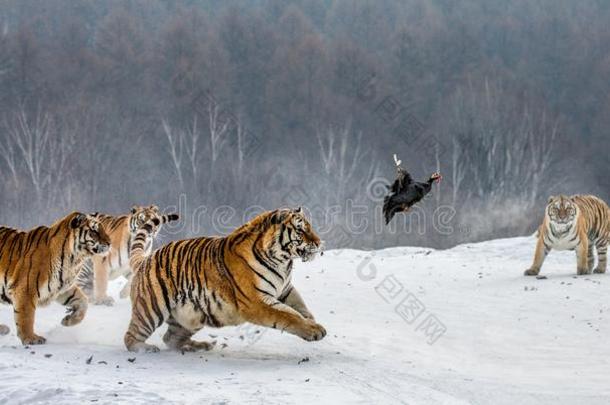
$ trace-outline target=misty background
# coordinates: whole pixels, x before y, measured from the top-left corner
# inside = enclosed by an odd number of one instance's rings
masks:
[[[166,239],[224,233],[263,209],[304,205],[329,246],[371,248],[406,244],[445,247],[464,242],[533,233],[549,194],[593,193],[610,200],[608,131],[610,127],[610,1],[518,0],[388,0],[128,1],[0,0],[0,223],[23,228],[49,223],[73,210],[118,214],[128,212],[132,205],[156,204],[167,210],[180,209],[182,223],[166,232]],[[383,227],[380,211],[385,184],[394,179],[393,152],[418,181],[439,170],[445,178],[411,215],[398,215],[390,228]]]

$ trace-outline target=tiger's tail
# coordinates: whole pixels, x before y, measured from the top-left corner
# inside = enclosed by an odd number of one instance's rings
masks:
[[[152,218],[138,228],[133,236],[131,247],[129,255],[130,259],[130,266],[134,272],[138,271],[147,256],[146,251],[147,251],[147,247],[154,237],[159,226],[166,223],[176,221],[180,218],[178,214],[167,214]]]
[[[163,215],[160,217],[160,221],[162,225],[163,224],[179,220],[179,215],[177,214],[168,214],[167,215]]]
[[[146,258],[146,247],[152,240],[155,228],[158,227],[163,219],[157,218],[155,217],[138,228],[132,240],[131,249],[129,254],[130,262],[130,266],[133,272],[137,272]]]

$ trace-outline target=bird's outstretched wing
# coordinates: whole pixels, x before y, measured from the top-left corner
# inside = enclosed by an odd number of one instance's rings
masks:
[[[407,186],[413,182],[411,175],[404,169],[401,167],[397,167],[397,177],[393,184],[389,187],[390,193],[398,193],[405,189]]]
[[[396,213],[400,211],[400,207],[395,200],[394,195],[389,195],[384,198],[383,208],[383,212],[385,220],[386,225],[388,224]]]

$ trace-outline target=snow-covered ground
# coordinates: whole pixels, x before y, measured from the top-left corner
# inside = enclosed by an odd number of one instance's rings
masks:
[[[48,339],[47,345],[23,348],[16,337],[10,307],[0,306],[0,322],[11,325],[11,334],[0,338],[0,403],[207,403],[333,403],[486,404],[605,404],[610,403],[610,324],[610,275],[575,276],[575,258],[573,252],[553,252],[542,269],[547,280],[521,276],[532,260],[535,238],[523,237],[461,246],[445,251],[417,248],[394,248],[372,253],[352,250],[330,251],[309,264],[297,263],[294,281],[320,323],[329,330],[326,339],[312,344],[288,334],[252,327],[212,329],[201,331],[195,338],[219,341],[212,352],[182,354],[165,350],[155,354],[134,354],[126,352],[121,341],[129,319],[129,302],[120,299],[114,307],[92,307],[82,324],[68,329],[59,325],[64,309],[54,304],[37,312],[36,330]],[[117,298],[121,282],[112,283],[113,294]],[[159,332],[152,339],[163,348]]]

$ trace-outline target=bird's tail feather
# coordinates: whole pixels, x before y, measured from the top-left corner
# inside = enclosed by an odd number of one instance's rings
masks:
[[[383,208],[383,212],[385,220],[385,224],[387,225],[391,220],[394,215],[394,211],[390,206],[390,196],[385,196],[384,199]]]

